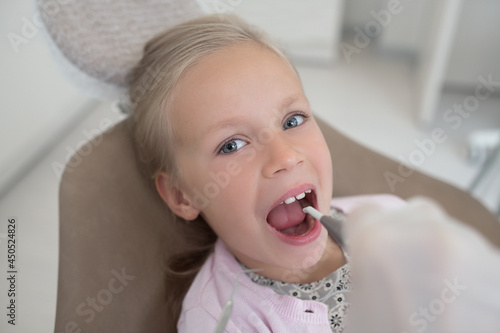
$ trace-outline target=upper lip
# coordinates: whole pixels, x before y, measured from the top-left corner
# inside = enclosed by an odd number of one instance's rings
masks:
[[[272,209],[273,209],[282,203],[287,199],[291,197],[294,197],[306,191],[312,191],[312,193],[316,193],[316,187],[313,185],[309,183],[304,183],[289,190],[284,194],[277,199],[274,203],[268,210],[266,216],[267,217]],[[315,202],[311,202],[311,203],[314,207],[316,204]]]

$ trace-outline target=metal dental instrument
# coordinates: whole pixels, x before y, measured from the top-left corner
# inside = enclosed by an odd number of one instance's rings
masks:
[[[226,327],[233,309],[233,304],[234,298],[238,285],[239,280],[239,276],[243,273],[259,271],[263,269],[245,269],[237,273],[236,280],[236,281],[233,287],[232,293],[229,300],[228,301],[225,305],[218,320],[214,333],[223,333]]]
[[[336,243],[342,248],[344,247],[344,242],[342,230],[343,230],[343,225],[346,219],[346,215],[340,210],[335,210],[332,216],[324,215],[314,208],[309,206],[303,208],[303,212],[309,214],[314,218],[320,221],[327,230],[329,234]]]

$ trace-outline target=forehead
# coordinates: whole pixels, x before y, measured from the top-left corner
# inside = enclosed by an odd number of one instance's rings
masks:
[[[171,119],[176,133],[176,138],[182,143],[195,143],[202,139],[207,130],[221,123],[235,121],[245,122],[256,116],[258,112],[266,111],[275,112],[295,98],[305,99],[302,87],[299,78],[290,65],[274,52],[256,43],[247,43],[235,45],[218,51],[206,57],[186,73],[180,81],[174,94]]]

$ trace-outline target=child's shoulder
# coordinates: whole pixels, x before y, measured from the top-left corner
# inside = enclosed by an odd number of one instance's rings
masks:
[[[232,275],[236,275],[235,271],[239,269],[239,265],[219,238],[215,244],[213,253],[209,256],[201,268],[192,284],[187,296],[185,300],[188,299],[188,303],[195,304],[200,303],[200,296],[218,290],[212,284],[219,284],[219,280],[228,280],[226,282],[230,283]],[[211,295],[209,296],[218,297],[215,295]]]
[[[207,259],[196,276],[187,293],[183,301],[182,309],[178,324],[179,331],[186,332],[191,331],[195,328],[210,326],[216,324],[221,311],[224,305],[223,300],[229,299],[230,288],[227,284],[224,289],[220,287],[221,279],[229,283],[231,273],[227,267],[227,262],[232,261],[223,247],[219,238],[214,247],[214,251]]]

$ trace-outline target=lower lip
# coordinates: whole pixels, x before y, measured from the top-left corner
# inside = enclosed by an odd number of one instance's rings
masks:
[[[307,244],[313,242],[318,238],[321,233],[322,227],[321,223],[315,219],[313,228],[307,234],[300,236],[292,236],[286,235],[280,232],[274,228],[268,225],[271,230],[279,239],[288,244],[298,246]]]

